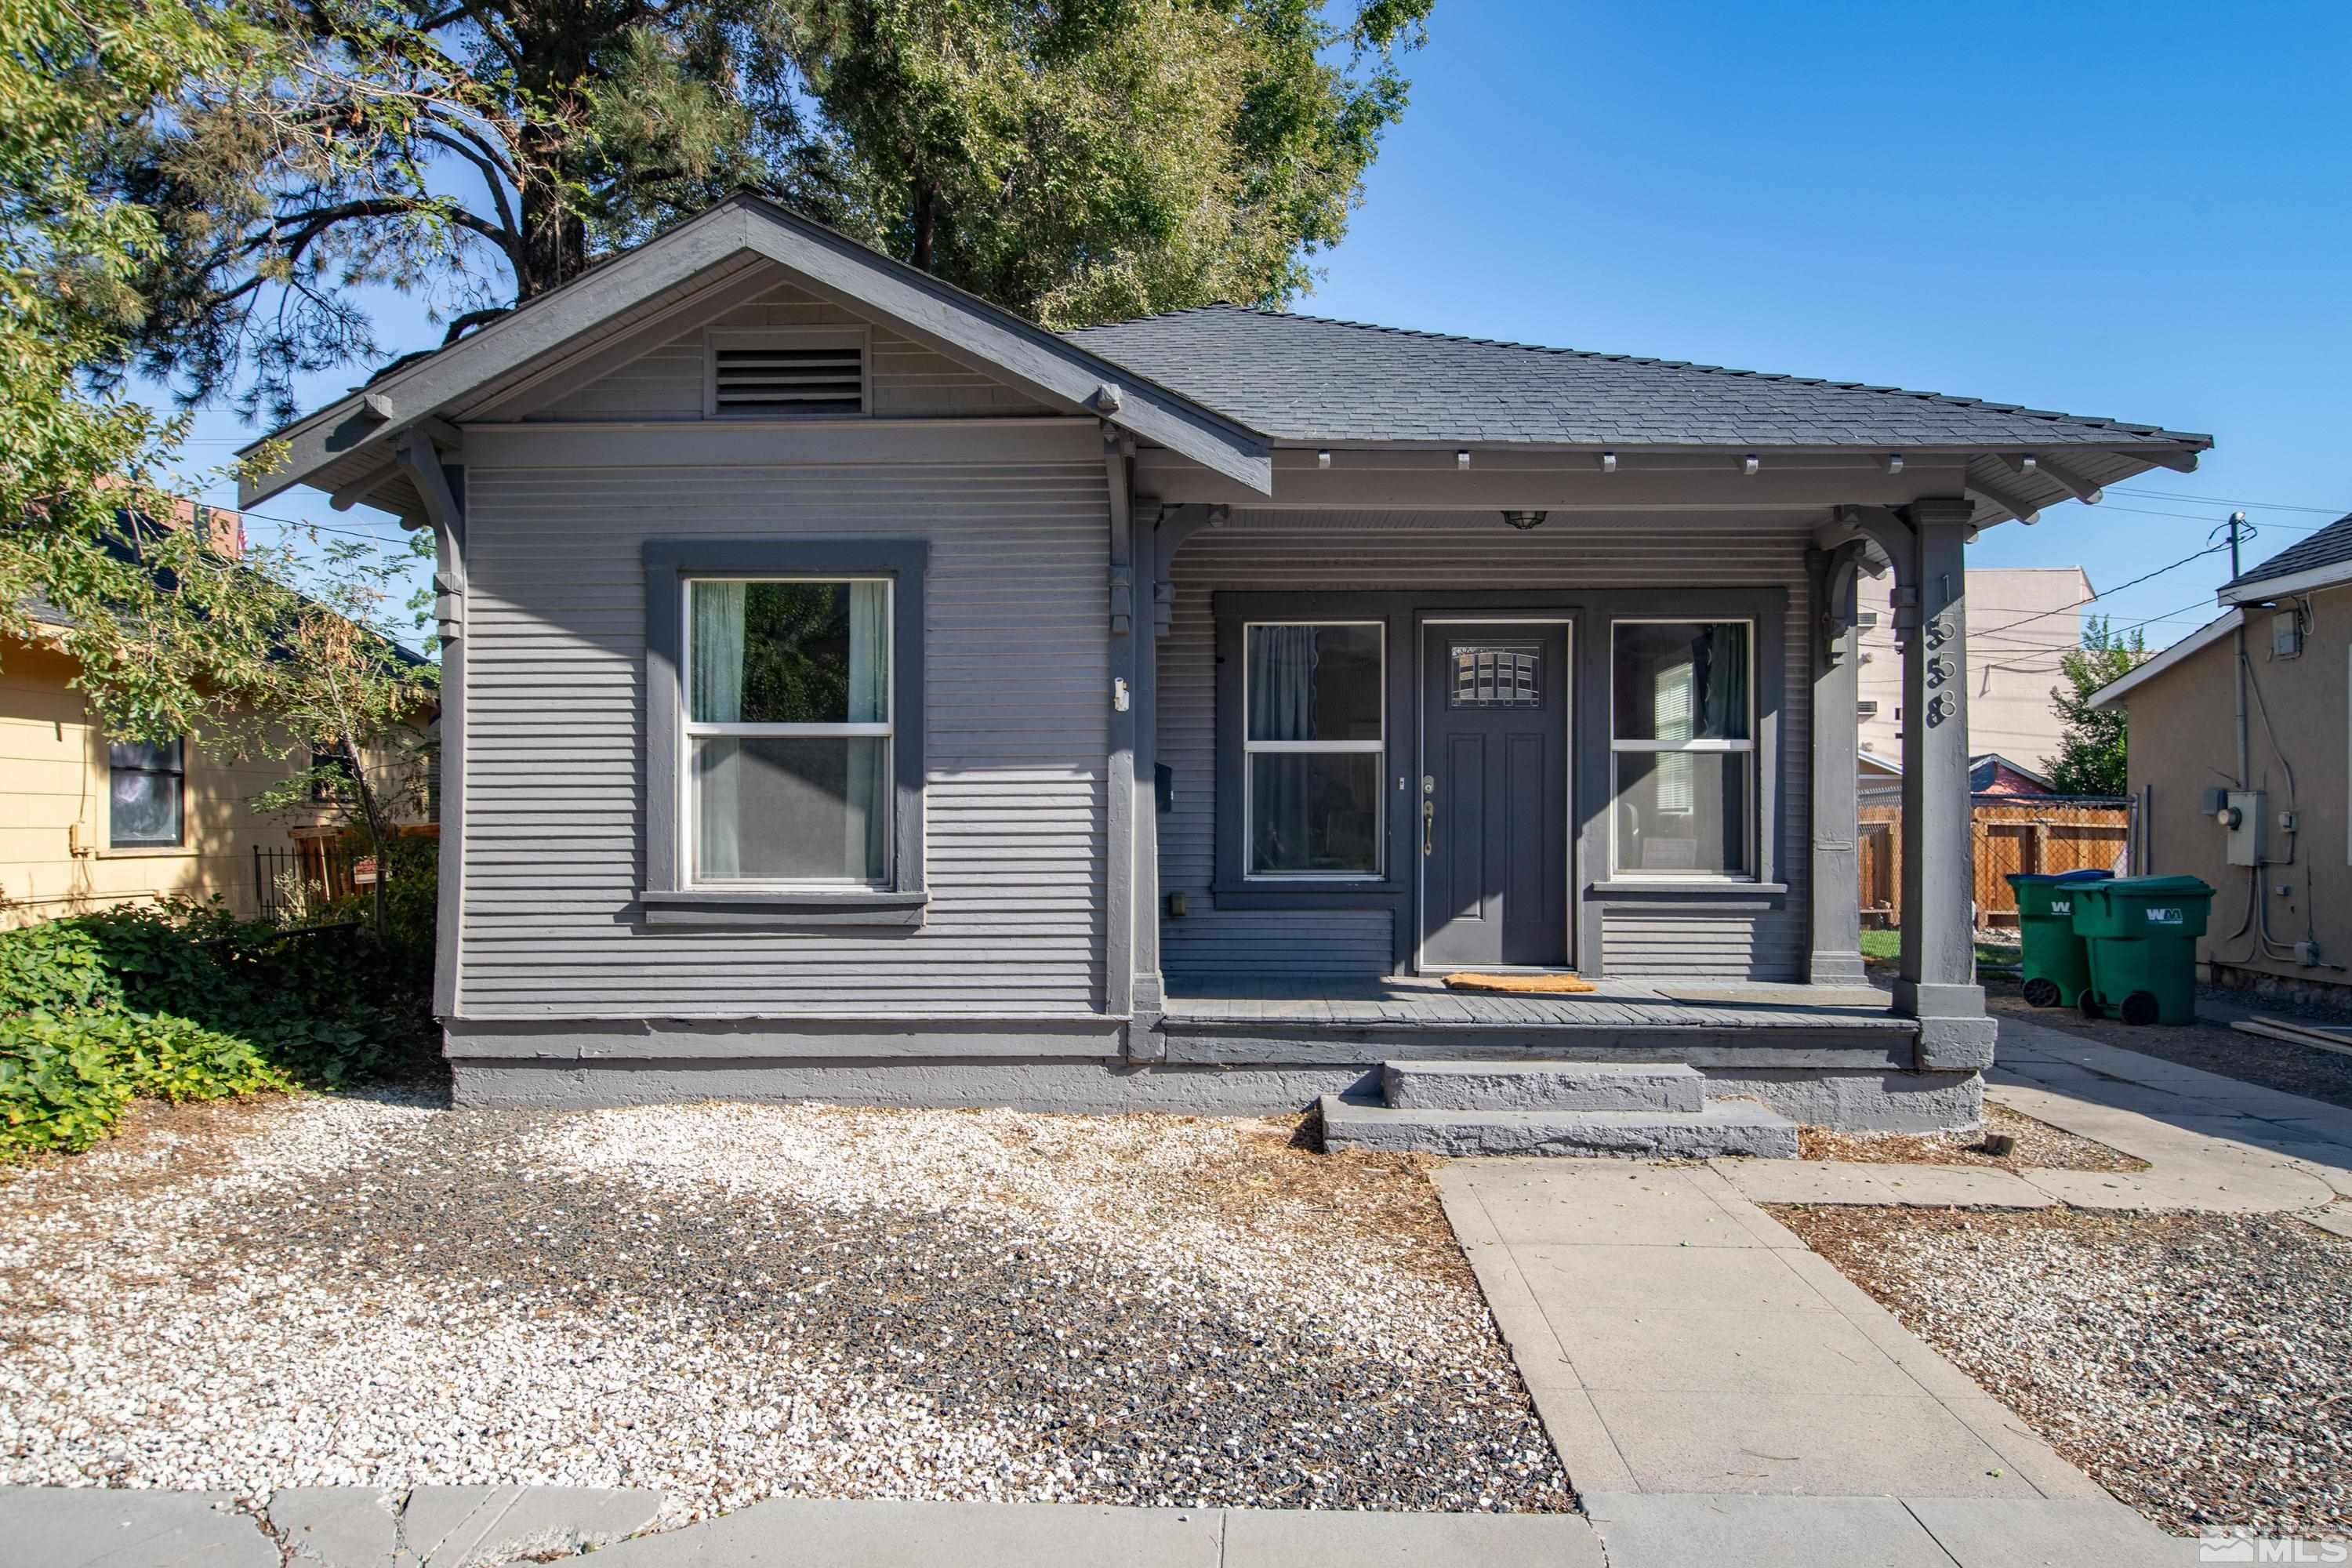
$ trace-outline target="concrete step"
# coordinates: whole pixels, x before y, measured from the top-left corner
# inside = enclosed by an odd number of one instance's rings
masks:
[[[1717,1101],[1697,1111],[1396,1109],[1366,1098],[1325,1096],[1320,1100],[1325,1149],[1348,1148],[1459,1155],[1528,1155],[1703,1158],[1727,1154],[1793,1159],[1797,1151],[1797,1126],[1785,1117],[1747,1101]]]
[[[1382,1064],[1383,1100],[1391,1108],[1403,1110],[1642,1110],[1697,1112],[1704,1108],[1706,1076],[1686,1064],[1661,1062],[1598,1062],[1406,1061]]]

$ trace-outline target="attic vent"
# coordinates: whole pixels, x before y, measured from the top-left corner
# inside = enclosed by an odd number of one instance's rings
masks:
[[[862,331],[829,331],[712,334],[709,345],[709,381],[706,412],[714,416],[857,416],[866,413],[866,337]]]

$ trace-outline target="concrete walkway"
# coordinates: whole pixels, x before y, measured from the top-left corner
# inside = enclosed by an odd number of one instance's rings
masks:
[[[1843,1276],[1707,1166],[1464,1161],[1436,1173],[1444,1205],[1573,1485],[1580,1494],[1796,1494],[2099,1500],[2105,1494]]]
[[[2149,1162],[2147,1172],[2119,1173],[1813,1162],[1718,1162],[1717,1167],[1741,1194],[1758,1202],[2035,1208],[2056,1204],[2099,1210],[2294,1213],[2336,1234],[2352,1237],[2352,1111],[2031,1024],[2005,1018],[1987,1097],[2007,1107]]]
[[[1593,1494],[1585,1515],[1411,1514],[893,1502],[772,1501],[680,1529],[624,1540],[593,1553],[598,1568],[1679,1568],[1718,1563],[1760,1568],[1853,1564],[1879,1568],[2020,1568],[2028,1564],[2189,1564],[2198,1543],[2166,1539],[2114,1501]],[[369,1489],[302,1489],[298,1510],[271,1500],[271,1530],[215,1494],[85,1489],[0,1489],[0,1568],[415,1568],[425,1563],[462,1568],[546,1560],[567,1548],[562,1538],[493,1537],[414,1552],[375,1527],[399,1510]],[[541,1521],[562,1529],[610,1515],[617,1495],[583,1489],[420,1488],[420,1494],[518,1492]],[[278,1516],[304,1512],[332,1523],[289,1532]],[[478,1512],[453,1495],[430,1499],[433,1506]]]

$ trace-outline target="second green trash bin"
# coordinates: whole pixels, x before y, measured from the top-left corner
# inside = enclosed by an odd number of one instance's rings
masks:
[[[2020,924],[2023,991],[2025,1001],[2037,1007],[2076,1006],[2090,980],[2084,943],[2073,926],[2073,890],[2086,883],[2109,880],[2111,871],[2084,868],[2058,874],[2020,873],[2006,877],[2014,890]]]
[[[2074,930],[2085,942],[2091,979],[2077,1005],[2089,1017],[2112,1010],[2129,1024],[2185,1025],[2194,1020],[2194,942],[2206,930],[2213,889],[2196,877],[2176,876],[2129,878],[2084,883],[2072,893]]]

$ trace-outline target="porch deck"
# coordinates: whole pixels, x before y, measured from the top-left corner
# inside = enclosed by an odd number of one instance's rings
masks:
[[[1594,993],[1554,996],[1453,992],[1433,977],[1297,981],[1237,980],[1169,996],[1159,1027],[1168,1061],[1371,1061],[1396,1057],[1599,1059],[1631,1056],[1703,1066],[1910,1068],[1919,1028],[1916,1020],[1892,1013],[1888,994],[1869,987],[1629,980],[1603,981]]]

